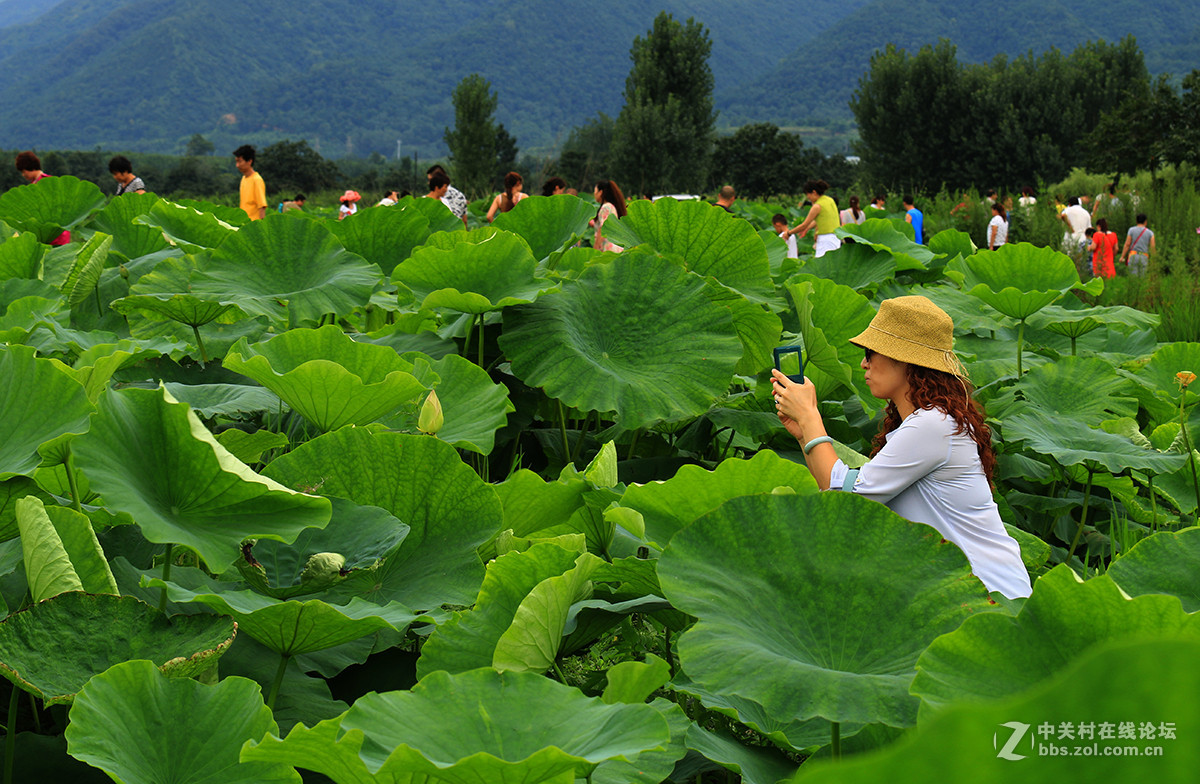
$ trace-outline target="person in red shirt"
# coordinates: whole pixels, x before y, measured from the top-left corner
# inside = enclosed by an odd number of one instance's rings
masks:
[[[1108,230],[1108,224],[1106,218],[1102,218],[1097,221],[1096,231],[1092,234],[1091,243],[1093,274],[1098,277],[1111,278],[1115,276],[1115,256],[1118,239],[1116,234]]]
[[[20,173],[29,184],[33,184],[43,179],[51,176],[42,171],[42,165],[38,156],[33,151],[23,151],[16,156],[15,163],[16,167]],[[70,231],[65,231],[48,244],[54,246],[67,245],[70,241]]]

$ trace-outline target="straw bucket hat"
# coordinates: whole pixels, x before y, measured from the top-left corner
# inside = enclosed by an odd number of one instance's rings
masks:
[[[953,320],[942,310],[925,296],[913,295],[895,298],[883,301],[876,315],[864,331],[849,341],[854,344],[899,361],[949,373],[965,379],[968,375],[953,350]]]

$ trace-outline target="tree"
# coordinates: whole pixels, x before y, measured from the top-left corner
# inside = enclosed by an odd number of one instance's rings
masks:
[[[306,140],[295,142],[284,140],[270,145],[258,154],[255,167],[272,189],[279,191],[316,191],[335,187],[340,179],[337,165],[325,159],[308,145]]]
[[[732,135],[717,140],[713,157],[711,184],[716,188],[727,183],[732,185],[741,197],[755,198],[798,193],[806,179],[820,177],[829,180],[829,175],[824,171],[825,157],[815,149],[806,149],[798,134],[783,133],[776,125],[767,122],[744,126]]]
[[[495,137],[497,153],[496,158],[496,170],[497,176],[502,182],[504,174],[517,168],[518,150],[515,138],[510,135],[502,123],[497,126]]]
[[[631,48],[632,67],[624,91],[625,104],[615,123],[611,149],[612,163],[627,192],[699,191],[706,181],[716,115],[713,109],[713,76],[708,60],[712,45],[707,29],[690,18],[682,25],[666,12],[660,12],[646,38],[636,37]]]
[[[206,156],[211,154],[215,150],[215,145],[200,134],[196,132],[189,140],[185,150],[185,154],[190,157]]]
[[[561,153],[553,172],[582,191],[590,191],[597,179],[609,172],[609,157],[614,128],[614,120],[602,112],[595,117],[572,129],[562,147]]]
[[[454,167],[456,184],[470,197],[477,198],[489,192],[496,171],[498,151],[497,138],[498,129],[493,117],[499,99],[491,89],[490,82],[476,72],[463,78],[453,92],[452,99],[455,110],[455,130],[445,129],[444,136]]]

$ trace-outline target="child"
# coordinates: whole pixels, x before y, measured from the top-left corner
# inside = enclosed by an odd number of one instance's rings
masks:
[[[775,214],[772,219],[773,228],[779,237],[785,240],[787,247],[787,258],[798,259],[798,254],[797,240],[794,235],[789,232],[786,218],[781,214]]]

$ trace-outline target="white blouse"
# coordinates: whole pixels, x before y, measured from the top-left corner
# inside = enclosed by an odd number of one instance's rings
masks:
[[[994,215],[988,225],[987,235],[989,244],[993,244],[997,248],[1006,243],[1008,230],[1008,223],[998,215]],[[992,227],[996,228],[994,244],[991,238]]]
[[[980,462],[976,443],[965,433],[956,434],[957,421],[938,409],[918,409],[908,416],[897,429],[888,434],[885,446],[856,473],[851,470],[839,459],[831,472],[831,489],[848,490],[880,502],[908,520],[928,524],[965,553],[973,571],[990,591],[997,591],[1009,598],[1027,597],[1032,591],[1028,573],[1021,560],[1019,546],[1004,528]]]

